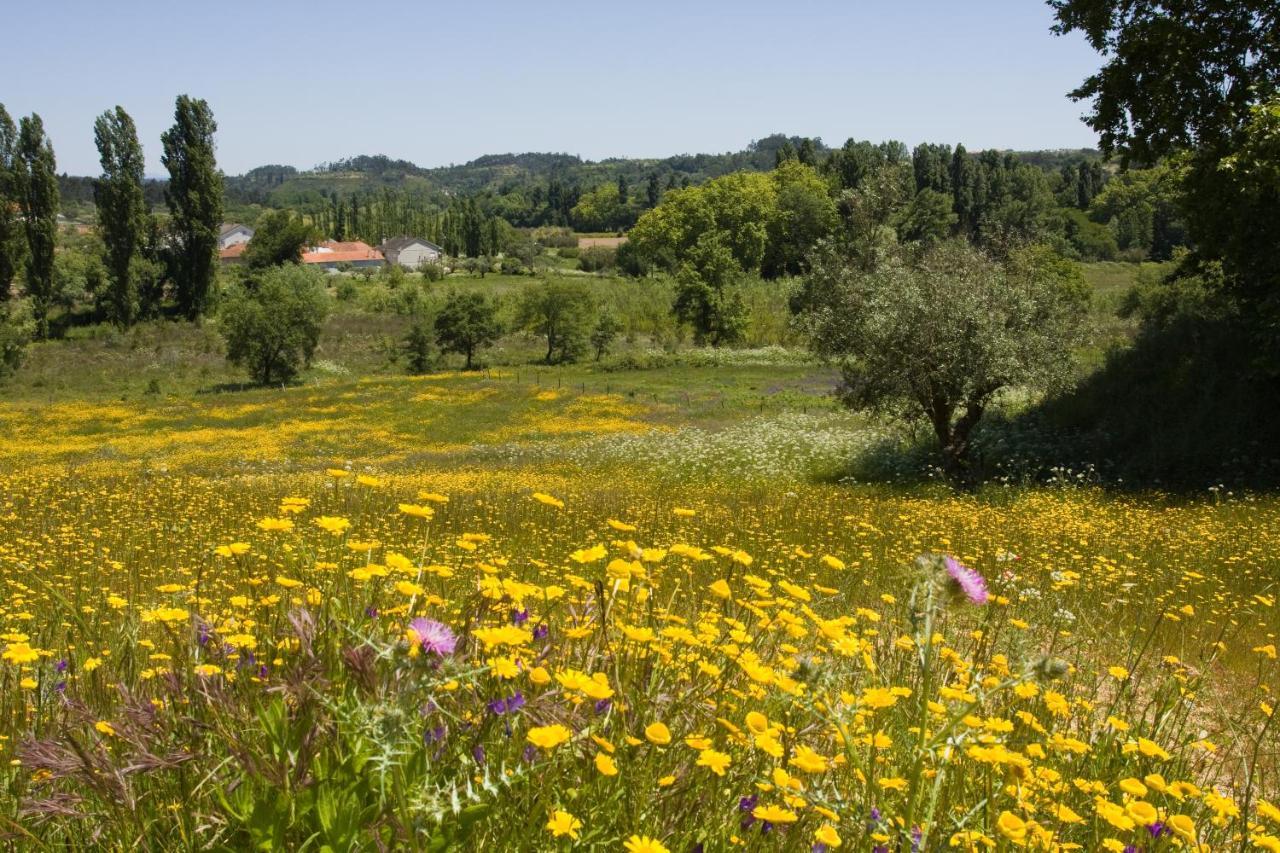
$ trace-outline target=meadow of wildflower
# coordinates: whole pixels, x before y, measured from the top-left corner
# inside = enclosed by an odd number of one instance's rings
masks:
[[[1197,497],[1111,492],[1088,486],[986,488],[976,494],[838,483],[841,461],[877,439],[873,429],[818,397],[813,367],[687,367],[641,381],[631,374],[593,381],[476,374],[332,381],[320,386],[204,397],[4,403],[0,412],[0,835],[12,848],[343,850],[837,850],[1280,850],[1280,737],[1276,720],[1280,499],[1219,491]]]

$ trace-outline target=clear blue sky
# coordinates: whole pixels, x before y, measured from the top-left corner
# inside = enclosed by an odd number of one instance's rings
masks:
[[[526,151],[565,151],[591,159],[737,150],[771,132],[818,136],[837,146],[848,137],[965,143],[971,149],[991,147],[1024,149],[1092,146],[1097,137],[1078,120],[1085,107],[1065,97],[1100,61],[1078,36],[1053,37],[1051,9],[1036,0],[758,0],[622,3],[430,2],[410,0],[220,3],[41,0],[12,3],[5,15],[5,49],[0,55],[0,98],[13,116],[39,111],[52,137],[61,172],[96,174],[99,168],[91,134],[94,116],[118,103],[127,108],[139,126],[151,174],[160,174],[159,135],[171,122],[174,95],[185,92],[209,100],[217,118],[219,163],[231,175],[268,162],[307,167],[343,156],[382,153],[427,166],[461,163],[483,154]]]

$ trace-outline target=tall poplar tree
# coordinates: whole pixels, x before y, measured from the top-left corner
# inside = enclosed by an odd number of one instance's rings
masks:
[[[18,236],[19,230],[14,208],[17,204],[17,191],[15,167],[14,163],[17,135],[16,128],[4,105],[0,103],[0,302],[7,300],[11,294],[11,284],[20,264],[21,250]]]
[[[52,146],[45,132],[41,118],[35,113],[21,119],[14,160],[19,209],[22,215],[29,257],[27,265],[26,290],[31,299],[36,336],[41,339],[47,338],[49,329],[48,314],[54,295],[54,256],[59,198],[55,158]]]
[[[170,179],[165,195],[171,215],[175,281],[179,311],[190,320],[198,318],[206,309],[214,280],[217,239],[223,213],[223,178],[216,165],[214,137],[217,127],[207,101],[180,94],[176,101],[174,125],[162,135],[162,162],[169,171]]]
[[[94,188],[100,231],[105,247],[105,258],[109,279],[109,287],[105,304],[108,320],[127,328],[137,319],[139,308],[139,265],[143,260],[141,253],[149,225],[143,187],[145,161],[134,122],[121,106],[100,115],[95,122],[95,138],[103,171]]]

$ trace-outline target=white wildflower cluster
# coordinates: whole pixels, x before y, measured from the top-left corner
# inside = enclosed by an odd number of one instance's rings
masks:
[[[835,471],[882,438],[876,430],[852,428],[855,417],[844,413],[805,414],[792,412],[755,419],[720,430],[688,428],[672,432],[654,431],[644,433],[612,434],[588,440],[571,449],[567,455],[580,464],[622,463],[642,466],[655,475],[665,474],[686,479],[728,475],[741,480],[769,480],[801,478],[822,471]]]

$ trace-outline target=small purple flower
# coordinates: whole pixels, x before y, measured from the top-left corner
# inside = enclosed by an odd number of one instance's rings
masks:
[[[68,662],[65,658],[61,660],[57,661],[54,667],[55,671],[60,674],[65,672],[68,668]]]
[[[486,753],[482,745],[477,744],[472,751],[473,758],[478,765],[484,765],[486,761]]]
[[[548,636],[549,632],[549,626],[545,623],[541,623],[535,627],[533,634],[533,639],[540,640]]]
[[[420,644],[423,651],[433,653],[442,657],[454,653],[458,640],[449,627],[439,622],[424,618],[416,618],[409,623],[409,629]]]
[[[523,760],[527,763],[532,763],[538,756],[538,749],[531,745],[525,748],[522,754]]]
[[[494,715],[501,715],[513,712],[524,706],[525,700],[521,692],[518,691],[510,697],[495,699],[486,704],[488,708]]]
[[[521,626],[527,622],[529,618],[529,614],[527,609],[517,609],[512,612],[511,616],[513,624],[517,626]]]
[[[966,596],[972,603],[980,605],[985,604],[988,599],[988,593],[985,579],[977,571],[965,566],[951,556],[946,556],[944,560],[947,572],[956,590]]]
[[[440,741],[445,737],[446,728],[443,724],[424,731],[424,739],[426,743],[434,743]]]
[[[370,606],[366,608],[365,613],[366,617],[370,619],[375,619],[378,617],[379,613],[378,609],[374,606]]]
[[[1157,839],[1165,835],[1172,834],[1172,830],[1159,820],[1146,827],[1151,836]]]
[[[212,638],[212,633],[208,625],[201,621],[197,628],[197,641],[200,646],[206,646]]]

